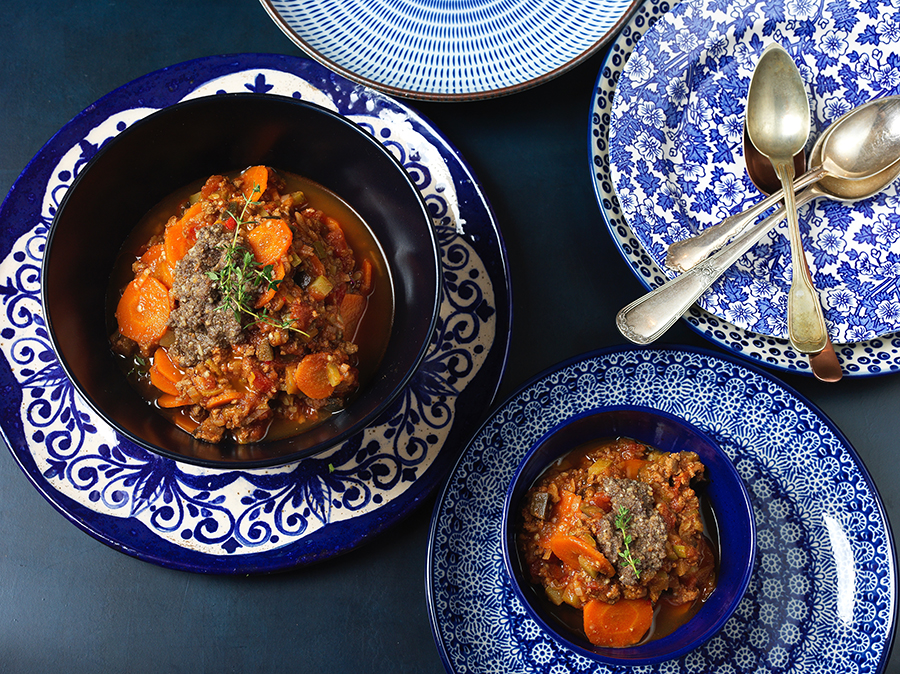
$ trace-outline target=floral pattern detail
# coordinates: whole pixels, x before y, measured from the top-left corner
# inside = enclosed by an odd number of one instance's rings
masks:
[[[614,242],[637,277],[650,289],[667,281],[667,272],[644,248],[629,225],[626,214],[635,210],[639,202],[635,193],[624,185],[613,186],[607,132],[610,126],[616,88],[626,64],[642,59],[649,70],[649,59],[633,50],[647,31],[673,5],[667,0],[647,0],[614,42],[598,76],[590,121],[590,147],[594,185],[600,209]],[[718,317],[695,304],[684,317],[690,327],[712,342],[760,364],[776,369],[811,375],[808,359],[795,351],[787,340],[763,335],[735,326],[728,317]],[[900,332],[869,340],[866,330],[861,327],[848,332],[848,343],[836,346],[845,376],[859,377],[878,376],[900,371]],[[841,312],[853,312],[857,302],[855,292],[845,289],[823,289],[831,306],[842,306]],[[686,180],[698,180],[706,172],[702,164],[674,164],[675,174]],[[689,92],[683,80],[677,79],[667,85],[667,96],[679,104],[687,99]],[[754,280],[750,294],[772,299],[772,283],[758,283]],[[773,312],[767,318],[773,325],[769,332],[785,331],[784,312]],[[742,16],[753,8],[735,5],[734,16]],[[735,47],[735,59],[747,50],[743,44]],[[678,223],[684,231],[678,238],[691,234],[687,223]],[[899,202],[895,196],[887,200],[894,209]],[[719,39],[711,35],[710,40],[718,45]],[[765,268],[765,259],[760,259],[760,267]],[[752,68],[753,62],[747,59],[747,67]]]
[[[498,551],[504,496],[518,464],[530,447],[554,426],[579,413],[611,404],[641,405],[681,416],[715,440],[735,463],[749,490],[758,528],[758,556],[747,593],[720,633],[684,657],[635,670],[663,674],[782,671],[812,674],[845,671],[876,672],[884,668],[893,632],[896,562],[883,507],[869,475],[852,448],[824,416],[794,392],[758,369],[698,349],[604,349],[566,362],[522,387],[488,420],[465,451],[437,502],[429,551],[429,595],[432,624],[448,672],[478,674],[500,670],[545,674],[552,672],[617,672],[622,670],[596,663],[559,645],[549,634],[536,631],[513,592]],[[796,437],[776,437],[771,432],[772,425],[807,429],[803,452],[798,454]],[[813,479],[811,468],[821,461],[841,466],[824,480]],[[715,402],[698,407],[688,404],[713,388]],[[761,397],[768,402],[763,412],[756,403]],[[839,490],[841,499],[828,497]]]
[[[180,65],[196,74],[187,87],[156,107],[130,107],[130,90],[171,86],[165,71],[128,85],[96,104],[106,115],[89,122],[74,119],[73,142],[62,131],[46,179],[33,179],[31,188],[43,196],[39,212],[15,222],[0,213],[10,231],[0,269],[0,351],[5,359],[0,374],[11,392],[2,420],[11,445],[17,459],[40,491],[91,533],[117,548],[157,563],[189,570],[240,573],[288,568],[343,552],[386,527],[394,516],[407,513],[453,463],[446,445],[468,431],[458,407],[482,409],[489,405],[506,358],[503,330],[508,330],[508,298],[503,254],[487,203],[464,195],[472,204],[461,210],[459,190],[470,190],[474,181],[446,142],[399,104],[345,81],[304,59],[250,54],[242,58],[213,58]],[[40,267],[44,242],[61,197],[103,142],[163,105],[192,97],[244,90],[307,99],[347,116],[383,143],[406,168],[428,204],[440,244],[443,266],[443,294],[438,325],[423,363],[398,401],[367,429],[324,453],[285,466],[250,470],[202,468],[160,457],[122,438],[79,397],[52,351],[40,304]]]
[[[823,3],[800,0],[772,0],[738,3],[744,11],[736,16],[733,1],[683,2],[653,25],[623,68],[610,115],[609,158],[613,185],[641,207],[624,210],[633,234],[662,271],[668,246],[747,208],[762,198],[747,176],[743,158],[742,127],[747,91],[755,64],[764,48],[775,41],[785,47],[799,68],[809,93],[813,115],[810,144],[840,113],[869,100],[900,92],[900,58],[895,53],[900,34],[895,7],[889,0],[851,0]],[[900,211],[896,207],[897,187],[893,184],[871,198],[847,204],[822,198],[801,209],[800,216],[811,272],[821,293],[828,330],[836,343],[859,342],[900,330]],[[785,226],[779,226],[737,263],[697,301],[705,310],[743,329],[771,337],[786,339],[785,315],[790,281],[790,249]],[[727,36],[735,43],[728,49],[712,48],[705,35]],[[675,168],[686,163],[703,168],[688,180]],[[649,106],[660,113],[650,118],[644,112]]]

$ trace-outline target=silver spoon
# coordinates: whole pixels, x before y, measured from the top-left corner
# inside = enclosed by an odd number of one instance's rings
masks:
[[[743,141],[744,157],[748,175],[755,186],[766,196],[779,190],[780,182],[771,164],[753,145],[745,128]],[[813,373],[819,380],[830,382],[839,381],[842,377],[842,369],[829,336],[825,346],[819,353],[809,354],[810,365]],[[806,164],[804,152],[799,152],[794,158],[795,171],[802,173],[805,169]]]
[[[742,232],[729,244],[697,265],[626,306],[617,314],[616,323],[621,333],[632,342],[646,344],[653,342],[669,329],[716,280],[784,218],[783,210],[779,209],[757,225]],[[898,148],[896,161],[889,165],[891,169],[878,172],[867,178],[856,180],[839,177],[827,176],[797,194],[796,203],[797,208],[822,195],[840,201],[853,201],[875,195],[900,176],[900,150]],[[818,139],[810,154],[810,163],[815,165],[820,162],[829,138],[838,125],[836,120]]]
[[[832,135],[822,150],[822,161],[809,163],[813,168],[796,180],[793,185],[795,193],[827,175],[851,181],[869,177],[880,171],[890,171],[900,159],[900,96],[892,96],[872,100],[842,115],[828,128]],[[688,239],[672,243],[667,251],[666,266],[677,271],[686,271],[708,257],[752,223],[764,212],[782,200],[782,192],[778,191],[744,212],[734,215]]]
[[[761,153],[769,158],[782,185],[791,249],[792,278],[788,296],[787,318],[788,338],[795,349],[805,354],[822,352],[828,340],[828,335],[818,294],[811,282],[802,242],[793,186],[794,172],[793,157],[806,145],[810,127],[810,108],[803,80],[793,60],[784,48],[777,44],[771,44],[763,53],[751,79],[746,112],[746,126],[751,141]]]

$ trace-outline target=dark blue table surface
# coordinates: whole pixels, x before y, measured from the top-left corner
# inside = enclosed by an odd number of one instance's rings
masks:
[[[216,577],[169,570],[128,557],[102,545],[70,524],[36,492],[5,449],[0,452],[0,672],[84,672],[329,672],[442,673],[444,669],[431,634],[425,595],[426,548],[433,497],[402,523],[355,551],[324,564],[266,577]],[[592,89],[603,58],[599,54],[552,82],[509,97],[472,103],[410,103],[445,133],[472,166],[495,210],[508,248],[515,306],[510,358],[498,402],[536,373],[564,359],[598,347],[626,343],[614,326],[615,311],[645,291],[623,262],[606,231],[595,200],[588,164],[588,125]],[[108,0],[85,2],[53,0],[6,0],[0,28],[0,194],[4,196],[30,159],[61,126],[102,95],[148,72],[193,58],[235,52],[300,53],[254,0]],[[845,380],[834,386],[801,376],[778,375],[822,409],[849,438],[874,477],[895,528],[900,525],[900,484],[896,468],[900,377]],[[665,337],[668,343],[710,346],[682,323]],[[900,655],[895,653],[886,672],[900,674]]]

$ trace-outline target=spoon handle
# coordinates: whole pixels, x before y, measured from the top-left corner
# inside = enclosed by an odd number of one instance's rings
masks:
[[[795,196],[790,188],[793,177],[793,161],[789,160],[772,160],[775,170],[784,187],[784,205],[786,213],[791,247],[792,269],[792,279],[788,297],[787,320],[789,341],[798,351],[805,354],[818,353],[824,349],[828,341],[828,335],[820,302],[816,291],[811,282],[801,238]]]
[[[729,244],[695,266],[626,306],[617,314],[616,323],[619,330],[627,339],[638,344],[649,344],[666,332],[719,277],[767,234],[777,224],[786,217],[784,210],[779,208],[755,227],[746,229]],[[805,189],[796,196],[795,206],[800,207],[823,193],[812,186]]]
[[[667,267],[676,271],[687,271],[712,254],[741,232],[761,214],[771,207],[783,200],[784,191],[780,190],[761,200],[747,210],[729,217],[717,224],[704,229],[695,236],[670,244],[665,261]],[[820,165],[800,176],[793,184],[794,193],[801,190],[817,181],[827,173]]]

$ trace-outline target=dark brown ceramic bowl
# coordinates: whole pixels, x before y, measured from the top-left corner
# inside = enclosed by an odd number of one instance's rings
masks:
[[[369,134],[351,122],[321,107],[285,97],[250,94],[225,94],[183,102],[149,115],[109,141],[80,173],[63,200],[53,222],[43,262],[42,301],[53,347],[72,383],[96,411],[126,438],[162,456],[208,466],[253,467],[288,463],[337,445],[376,420],[403,390],[424,356],[437,321],[440,293],[440,255],[431,220],[422,197],[399,162]],[[390,338],[380,365],[345,410],[313,429],[290,438],[245,445],[226,443],[214,445],[193,439],[161,415],[132,388],[111,353],[107,323],[107,285],[123,242],[145,213],[164,198],[195,181],[260,163],[309,178],[332,191],[357,211],[379,241],[390,270],[394,310]]]

